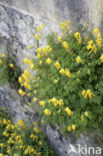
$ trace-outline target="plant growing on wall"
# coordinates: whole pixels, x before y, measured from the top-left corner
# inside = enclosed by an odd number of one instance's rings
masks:
[[[21,72],[20,73],[20,68],[16,66],[15,62],[9,57],[4,53],[2,53],[0,57],[0,85],[3,85],[7,83],[7,82],[11,82],[9,83],[16,88],[20,87],[19,83],[18,82],[18,77],[20,76]]]
[[[77,32],[71,32],[71,25],[70,21],[66,21],[60,25],[62,34],[57,37],[55,34],[52,34],[47,37],[48,45],[44,48],[40,47],[36,50],[37,58],[33,60],[29,60],[28,58],[24,58],[24,62],[36,72],[35,76],[31,76],[30,72],[26,69],[19,79],[22,88],[18,92],[23,96],[26,94],[33,98],[33,104],[38,103],[39,106],[41,106],[41,120],[43,124],[49,124],[53,125],[58,124],[63,134],[67,134],[73,132],[80,134],[87,131],[90,132],[100,128],[101,130],[103,127],[103,44],[100,32],[97,28],[93,30],[94,35],[90,32],[86,34],[86,36]],[[34,36],[39,40],[40,32]],[[26,91],[23,90],[23,87],[25,87]]]
[[[6,111],[4,109],[0,108],[0,156],[6,155],[19,156],[27,156],[25,155],[34,156],[57,156],[57,155],[53,150],[48,141],[46,136],[45,135],[40,129],[38,126],[38,125],[35,121],[33,127],[28,126],[25,122],[19,119],[18,122],[18,124],[16,125],[13,124],[10,117]]]

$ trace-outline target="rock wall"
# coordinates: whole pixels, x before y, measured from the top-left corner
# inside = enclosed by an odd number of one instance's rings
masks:
[[[52,23],[57,24],[68,19],[70,19],[73,25],[73,29],[74,28],[81,24],[85,21],[87,21],[90,26],[91,29],[95,27],[97,27],[101,29],[102,32],[103,28],[103,0],[0,0],[0,2],[5,3],[5,4],[27,12],[31,14],[35,17],[39,17],[42,19],[46,19]]]
[[[71,19],[74,28],[79,25],[84,21],[88,21],[91,27],[98,26],[102,29],[102,16],[103,14],[102,5],[103,0],[90,0],[92,1],[86,0],[47,0],[43,0],[45,1],[40,0],[36,1],[37,0],[0,0],[0,53],[5,52],[13,58],[22,70],[26,68],[23,61],[25,57],[32,57],[35,55],[27,50],[27,46],[34,43],[36,47],[38,46],[34,38],[34,34],[36,31],[36,24],[46,23],[47,27],[44,31],[48,33],[50,31],[54,30],[58,30],[58,23],[66,20],[67,19]],[[77,144],[83,146],[87,145],[89,147],[102,146],[101,135],[97,136],[93,134],[89,136],[82,136],[78,139],[75,135],[70,135],[65,137],[61,134],[58,126],[53,127],[49,126],[43,128],[47,135],[51,143],[53,144],[56,151],[60,156],[77,156],[78,154],[74,152],[69,153],[70,148],[71,150],[70,143],[74,149],[77,150]],[[0,106],[3,106],[8,109],[12,116],[13,121],[16,123],[18,118],[23,119],[27,119],[30,123],[35,120],[39,121],[39,117],[38,113],[34,111],[34,109],[29,108],[26,100],[20,97],[15,89],[11,88],[9,84],[0,88]],[[99,141],[96,141],[96,138],[100,138]],[[86,154],[81,154],[84,155]]]

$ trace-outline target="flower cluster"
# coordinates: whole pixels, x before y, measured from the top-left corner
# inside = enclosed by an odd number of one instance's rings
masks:
[[[103,47],[102,46],[102,41],[101,34],[98,28],[95,28],[94,31],[93,31],[96,36],[97,37],[96,42],[99,48]]]
[[[77,31],[74,35],[76,39],[78,42],[78,44],[81,44],[81,34],[78,32]]]
[[[33,127],[28,126],[25,122],[19,119],[17,125],[14,125],[10,119],[9,118],[8,114],[1,108],[0,109],[0,156],[10,156],[8,155],[17,156],[27,156],[25,155],[34,156],[45,156],[45,154],[52,156],[58,156],[54,152],[50,146],[46,137],[43,133],[38,126],[37,122],[35,122],[33,123]]]
[[[30,67],[26,70],[24,70],[24,72],[18,79],[18,81],[20,84],[22,88],[21,89],[18,90],[18,93],[22,96],[26,95],[25,94],[25,90],[24,92],[23,89],[22,89],[24,86],[26,90],[30,91],[32,87],[31,88],[30,81],[32,80],[32,76],[30,72],[29,71],[31,68],[32,70],[34,66],[32,61],[29,59],[25,58],[24,61],[24,63],[28,65]],[[29,94],[30,93],[26,94],[29,95]]]
[[[59,62],[57,61],[54,65],[59,71],[60,74],[65,74],[66,76],[70,78],[71,77],[71,73],[70,73],[69,69],[66,68],[66,69],[61,68],[61,66]]]
[[[82,63],[83,61],[80,56],[77,56],[76,59],[77,64],[78,63]]]
[[[96,54],[97,48],[94,42],[92,41],[94,40],[90,40],[89,42],[88,40],[87,51],[88,49],[90,53],[93,52]]]
[[[83,95],[85,99],[90,98],[91,99],[94,95],[89,88],[88,90],[84,90],[82,91],[82,95]]]

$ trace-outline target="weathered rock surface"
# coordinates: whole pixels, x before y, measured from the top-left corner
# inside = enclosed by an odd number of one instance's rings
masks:
[[[85,21],[87,21],[89,24],[91,29],[95,27],[97,27],[103,30],[103,0],[42,0],[20,0],[0,0],[0,2],[2,2],[10,6],[26,11],[30,13],[34,16],[41,17],[42,19],[46,19],[51,22],[49,23],[54,23],[56,24],[65,20],[70,19],[73,25],[73,27],[77,27],[77,26]]]
[[[23,61],[25,57],[28,57],[29,53],[27,50],[27,46],[33,42],[33,32],[32,34],[33,29],[34,21],[33,17],[26,14],[24,14],[18,11],[11,8],[7,7],[3,5],[0,5],[0,49],[1,47],[0,52],[5,52],[16,61],[16,62],[23,70],[25,67]]]
[[[77,26],[80,22],[84,21],[88,21],[89,17],[89,7],[87,2],[85,1],[87,0],[77,0],[79,1],[71,0],[48,0],[37,0],[18,0],[0,0],[2,2],[19,9],[22,10],[24,10],[30,13],[35,16],[41,17],[42,19],[44,18],[48,20],[52,23],[58,23],[65,20],[70,19],[72,21],[73,25],[73,26]]]
[[[36,49],[38,45],[36,40],[35,39],[34,35],[36,31],[36,26],[41,24],[42,22],[42,20],[38,18],[34,18],[33,16],[26,13],[10,7],[0,4],[0,53],[3,52],[5,52],[16,61],[17,65],[20,66],[21,69],[25,69],[26,67],[24,63],[24,58],[27,57],[34,57],[34,53],[31,52],[26,48],[30,45],[35,45],[35,47]],[[55,30],[57,30],[58,27],[51,24],[44,20],[44,21],[47,25],[46,31],[45,29],[44,32],[46,35],[50,31]],[[49,31],[48,31],[48,27],[49,29]],[[45,42],[44,43],[45,45]]]
[[[18,94],[17,91],[8,84],[9,85],[6,85],[2,87],[0,87],[0,106],[1,106],[7,109],[10,113],[12,117],[13,122],[16,123],[17,123],[17,121],[18,119],[25,120],[29,121],[30,125],[31,123],[32,125],[33,121],[37,121],[39,120],[39,116],[37,112],[33,109],[29,107],[28,107],[26,99],[21,98]]]
[[[36,42],[34,38],[34,34],[36,31],[36,26],[37,24],[46,23],[48,27],[47,29],[43,30],[48,33],[48,29],[50,27],[52,31],[58,29],[58,26],[52,24],[52,22],[56,23],[60,20],[61,21],[69,18],[70,16],[75,26],[77,23],[81,23],[84,19],[89,19],[88,10],[88,4],[83,2],[86,2],[84,1],[78,0],[77,3],[73,0],[64,1],[62,0],[55,0],[57,1],[52,0],[48,1],[46,0],[42,1],[40,0],[36,1],[14,0],[0,0],[0,2],[2,2],[10,6],[5,5],[0,3],[0,53],[5,52],[11,56],[16,62],[21,69],[25,69],[25,66],[23,61],[25,57],[29,57],[28,56],[32,57],[35,55],[27,50],[27,46],[33,44],[34,42],[35,46],[37,46]],[[102,138],[101,135],[96,137],[96,135],[86,136],[82,135],[79,139],[74,135],[69,135],[65,137],[61,134],[58,126],[54,127],[54,128],[48,125],[48,126],[44,128],[45,132],[46,132],[51,143],[53,144],[55,149],[60,156],[71,156],[86,155],[88,156],[88,154],[78,154],[74,152],[69,152],[70,148],[71,150],[70,143],[77,152],[78,149],[76,145],[79,144],[84,147],[86,145],[89,147],[103,146]],[[17,119],[28,120],[32,123],[32,121],[36,120],[39,121],[39,115],[34,110],[34,109],[29,108],[27,104],[27,101],[19,96],[16,90],[10,87],[10,85],[5,85],[7,86],[0,87],[0,106],[2,106],[8,109],[12,116],[13,121],[16,123]],[[96,138],[100,138],[99,141],[96,141]],[[28,13],[32,13],[32,14],[37,16],[33,16]],[[24,10],[30,12],[24,12]],[[89,155],[92,156],[92,153]],[[12,6],[14,7],[16,8],[12,8]],[[55,6],[55,10],[54,8],[53,6]],[[84,10],[84,14],[83,16],[83,12]],[[40,18],[41,16],[42,20]],[[42,5],[39,4],[44,4]],[[45,19],[42,18],[47,18]]]

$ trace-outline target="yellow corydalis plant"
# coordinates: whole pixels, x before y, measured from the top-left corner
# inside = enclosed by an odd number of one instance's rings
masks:
[[[70,117],[71,115],[72,117],[73,113],[69,107],[67,107],[64,109]]]
[[[80,56],[77,56],[76,59],[77,64],[78,63],[82,63],[83,61]]]
[[[60,34],[58,37],[58,42],[61,42],[62,40],[62,36]]]
[[[61,68],[60,63],[58,61],[53,65],[59,70]]]
[[[68,43],[65,41],[63,43],[62,41],[62,45],[67,51],[69,48]]]
[[[87,50],[89,50],[89,53],[94,52],[96,55],[97,49],[97,48],[94,42],[92,41],[94,40],[90,40],[89,42],[88,40]]]
[[[46,61],[47,64],[49,64],[53,61],[49,58],[47,58]]]
[[[81,35],[79,32],[75,32],[77,33],[74,33],[74,36],[78,42],[78,44],[81,44],[82,40]]]
[[[84,90],[82,91],[82,95],[83,95],[85,99],[90,98],[91,100],[93,96],[95,96],[91,91],[89,88],[88,90]]]
[[[61,24],[61,27],[64,34],[57,36],[53,34],[52,35],[48,35],[47,46],[40,45],[35,52],[37,58],[33,60],[34,68],[33,68],[36,72],[34,81],[29,81],[33,87],[30,91],[32,99],[33,104],[41,106],[42,123],[47,124],[51,124],[58,123],[63,133],[75,131],[77,133],[86,130],[90,125],[91,115],[95,118],[95,114],[91,113],[89,109],[92,109],[91,102],[92,104],[94,100],[94,106],[97,107],[96,100],[99,104],[99,99],[95,100],[96,96],[98,97],[95,87],[101,86],[99,85],[97,80],[99,80],[98,75],[101,77],[101,66],[103,62],[102,50],[101,40],[101,36],[97,28],[94,32],[97,38],[93,37],[93,36],[87,32],[86,37],[79,32],[69,32],[70,28],[66,26],[69,25],[69,21]],[[23,81],[26,80],[25,73],[19,80],[26,89],[28,85]],[[26,59],[25,61],[30,67],[30,61]],[[32,92],[37,89],[37,93],[36,95]],[[96,81],[96,86],[92,82]],[[83,88],[92,88],[87,90]],[[71,52],[69,56],[67,52]],[[91,89],[95,91],[92,93]],[[56,122],[57,120],[58,118],[58,122]]]
[[[51,111],[49,109],[45,109],[44,112],[45,115],[47,116],[51,115]]]
[[[98,47],[101,48],[103,44],[103,42],[101,36],[100,30],[97,28],[96,27],[93,31],[93,32],[96,36],[97,37],[96,42]]]

